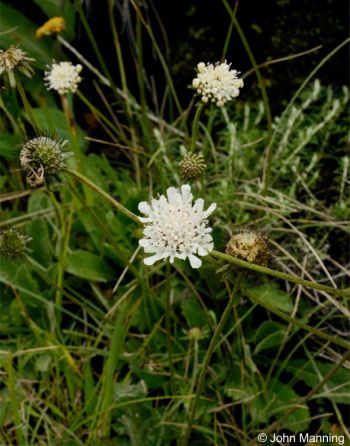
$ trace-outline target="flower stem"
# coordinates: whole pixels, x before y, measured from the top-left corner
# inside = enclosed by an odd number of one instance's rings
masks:
[[[172,352],[171,326],[171,315],[170,317],[171,309],[171,276],[170,265],[167,261],[166,268],[166,305],[165,310],[166,332],[167,342],[168,356],[170,375],[170,384],[172,395],[176,395],[175,380],[175,376],[173,363]]]
[[[241,260],[227,254],[214,250],[209,254],[213,257],[235,265],[239,267],[251,270],[272,276],[281,279],[321,291],[337,296],[350,296],[350,288],[344,289],[333,288],[314,282],[309,281],[289,274],[265,267]],[[141,224],[139,218],[132,212],[126,208],[91,181],[83,175],[76,171],[68,168],[63,168],[63,171],[69,174],[88,186],[102,196],[114,206],[119,211],[137,223]]]
[[[33,112],[32,108],[28,100],[26,93],[20,80],[17,76],[16,81],[17,89],[23,103],[26,112],[29,118],[33,128],[36,134],[39,134],[39,128],[36,122]]]
[[[204,107],[204,103],[200,103],[197,108],[193,122],[192,129],[192,133],[190,149],[192,152],[195,151],[198,135],[199,124],[200,120],[200,116]]]
[[[236,296],[240,286],[241,280],[241,275],[239,274],[236,280],[235,285],[230,297],[229,301],[215,330],[208,349],[206,353],[199,377],[194,397],[191,402],[189,418],[186,431],[180,446],[187,446],[189,441],[190,436],[198,402],[204,387],[205,379],[212,355],[217,345],[217,342],[227,320],[231,312],[232,307]]]
[[[211,256],[232,264],[242,268],[248,269],[292,282],[301,285],[311,288],[326,292],[330,294],[341,296],[350,296],[350,290],[348,289],[343,290],[343,289],[332,288],[318,283],[302,279],[297,276],[295,276],[275,270],[255,264],[241,260],[232,256],[213,250],[210,254]]]
[[[18,399],[18,395],[16,391],[16,381],[13,363],[13,354],[10,350],[7,355],[6,368],[8,378],[7,383],[8,392],[10,405],[12,409],[15,426],[15,435],[17,440],[17,444],[25,444],[25,438],[23,434],[23,429],[24,427],[20,416],[21,411]]]
[[[74,170],[67,168],[62,168],[63,171],[79,180],[81,183],[86,185],[96,192],[112,204],[114,208],[128,217],[139,224],[140,224],[139,218],[133,213],[113,198],[108,193],[104,191],[94,183],[86,177],[80,173]]]

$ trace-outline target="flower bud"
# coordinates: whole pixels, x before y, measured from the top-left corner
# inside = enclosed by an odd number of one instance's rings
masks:
[[[12,229],[6,229],[0,233],[0,256],[6,257],[9,259],[16,259],[24,255],[26,251],[26,247],[27,243],[30,239],[30,238],[23,235],[16,230]]]
[[[190,181],[197,180],[205,174],[207,166],[205,164],[203,155],[198,153],[187,153],[179,163],[180,174],[184,180]]]

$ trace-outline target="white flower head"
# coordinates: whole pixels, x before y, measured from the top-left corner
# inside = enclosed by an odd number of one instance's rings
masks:
[[[82,70],[82,64],[74,65],[70,62],[63,62],[57,63],[53,62],[51,66],[49,71],[45,71],[45,78],[44,76],[45,83],[48,89],[52,89],[56,90],[60,94],[65,94],[70,92],[74,93],[77,89],[80,82],[82,80],[79,74]]]
[[[239,72],[230,68],[232,64],[228,64],[225,60],[224,64],[217,62],[216,64],[200,62],[197,66],[197,77],[193,79],[192,84],[193,88],[196,89],[198,94],[201,95],[202,101],[206,103],[209,102],[215,103],[219,107],[223,107],[226,103],[239,95],[240,91],[239,89],[243,87],[243,80],[237,77]]]
[[[204,200],[200,198],[193,203],[193,196],[189,185],[183,185],[180,190],[173,187],[167,188],[167,196],[162,195],[157,199],[152,199],[150,204],[146,202],[141,202],[138,207],[140,212],[147,216],[144,218],[140,216],[140,221],[144,223],[144,227],[143,231],[144,237],[138,242],[144,249],[145,253],[151,253],[153,255],[144,259],[145,265],[151,265],[160,260],[169,258],[170,263],[173,263],[175,258],[184,260],[188,257],[192,268],[199,268],[203,262],[197,256],[204,256],[213,250],[214,245],[211,234],[212,229],[207,226],[208,220],[208,216],[217,208],[215,203],[211,204],[207,210],[204,210]]]

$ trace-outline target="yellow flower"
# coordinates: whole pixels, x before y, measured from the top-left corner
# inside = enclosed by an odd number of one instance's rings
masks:
[[[58,33],[65,29],[65,25],[64,18],[62,17],[53,17],[44,23],[41,27],[36,30],[36,38],[41,38],[41,37],[50,35],[53,33]]]

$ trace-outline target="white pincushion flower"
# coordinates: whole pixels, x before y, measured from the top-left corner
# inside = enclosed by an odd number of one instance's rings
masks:
[[[231,65],[226,62],[222,63],[216,62],[216,64],[208,63],[206,65],[202,62],[197,65],[197,77],[193,79],[192,86],[196,89],[198,94],[201,95],[203,103],[212,102],[220,107],[224,106],[226,102],[231,100],[239,95],[239,89],[243,87],[243,80],[237,77],[239,71],[230,69]]]
[[[77,90],[79,82],[82,80],[79,74],[83,68],[81,64],[74,65],[70,62],[63,62],[57,63],[53,62],[51,66],[49,71],[45,71],[45,78],[44,76],[45,83],[48,89],[52,89],[56,90],[60,94],[65,94],[70,92],[74,93]]]
[[[197,256],[204,256],[213,250],[214,245],[211,234],[212,229],[207,226],[208,220],[208,216],[217,208],[215,203],[211,204],[207,210],[204,210],[204,200],[200,198],[193,203],[193,196],[189,185],[183,185],[180,190],[173,187],[167,188],[167,198],[163,194],[157,199],[152,199],[150,205],[146,202],[141,202],[138,207],[140,212],[147,216],[139,220],[144,223],[144,227],[143,231],[144,237],[138,242],[144,249],[145,253],[151,253],[153,255],[144,259],[145,265],[151,265],[160,260],[169,258],[171,264],[175,258],[184,259],[188,258],[193,268],[199,268],[203,262]]]

